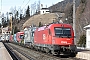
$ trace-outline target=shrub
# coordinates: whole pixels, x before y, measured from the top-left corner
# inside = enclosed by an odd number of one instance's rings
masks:
[[[86,0],[81,0],[81,3],[86,3]]]
[[[83,34],[82,36],[81,34],[78,44],[80,47],[85,47],[86,43],[86,35]]]

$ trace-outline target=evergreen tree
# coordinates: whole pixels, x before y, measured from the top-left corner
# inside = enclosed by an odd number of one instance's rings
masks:
[[[29,8],[30,10],[29,5],[26,11],[26,17],[30,17],[30,12]]]
[[[82,46],[85,47],[86,43],[86,35],[81,35],[78,43],[80,45],[78,46]]]
[[[23,18],[21,13],[20,16],[20,20]]]
[[[87,1],[85,0],[81,0],[81,3],[85,3]]]
[[[41,22],[39,22],[39,27],[43,26]]]
[[[16,20],[18,18],[19,12],[17,10],[16,15]]]

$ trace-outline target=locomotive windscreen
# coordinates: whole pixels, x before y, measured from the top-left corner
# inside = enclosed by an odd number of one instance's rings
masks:
[[[58,27],[53,29],[55,30],[55,36],[58,37],[65,37],[70,38],[71,36],[71,29],[70,28],[66,28],[62,27],[64,28]]]
[[[24,37],[24,35],[20,35],[20,37],[18,38],[23,39]]]

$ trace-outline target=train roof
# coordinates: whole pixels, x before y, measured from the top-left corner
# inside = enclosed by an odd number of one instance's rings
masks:
[[[38,30],[39,31],[50,28],[50,27],[54,26],[58,26],[63,27],[61,26],[68,27],[73,27],[69,24],[61,23],[55,23],[57,24],[53,24],[42,26],[44,27],[39,27]]]

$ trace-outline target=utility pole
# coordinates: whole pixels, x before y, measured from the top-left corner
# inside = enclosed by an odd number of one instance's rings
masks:
[[[76,23],[75,18],[75,0],[73,0],[73,24],[74,36],[74,41],[75,45],[77,45],[76,34],[76,33],[75,26],[76,28],[75,23]]]
[[[11,32],[12,34],[12,13],[8,13],[10,14],[10,19],[11,25],[10,23]]]

